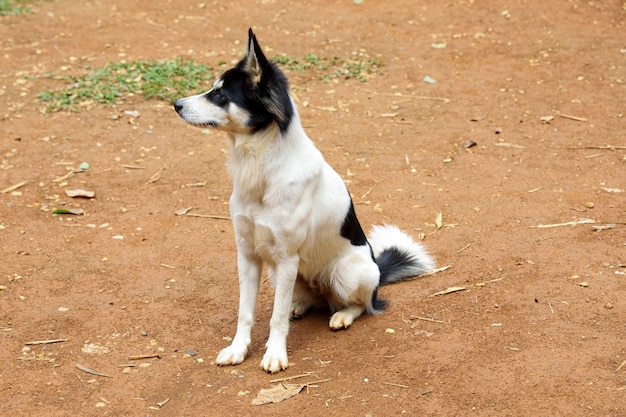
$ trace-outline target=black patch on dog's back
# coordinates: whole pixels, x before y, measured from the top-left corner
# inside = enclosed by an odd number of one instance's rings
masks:
[[[340,233],[342,237],[350,240],[351,244],[355,246],[362,246],[368,244],[367,239],[357,218],[354,208],[352,200],[350,200],[350,207],[342,224]]]

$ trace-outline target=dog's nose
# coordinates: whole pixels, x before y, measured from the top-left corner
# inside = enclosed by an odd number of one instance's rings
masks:
[[[182,112],[183,104],[181,102],[181,100],[177,100],[174,104],[174,108],[176,112],[180,114],[181,110]]]

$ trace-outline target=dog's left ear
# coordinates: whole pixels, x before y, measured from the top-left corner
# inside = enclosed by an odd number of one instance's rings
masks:
[[[247,50],[243,62],[244,68],[250,75],[257,87],[261,100],[270,113],[274,115],[281,129],[286,127],[293,113],[291,100],[288,94],[288,83],[282,72],[269,62],[260,47],[252,30],[250,28],[248,34],[249,34]]]
[[[267,59],[261,49],[251,28],[250,27],[248,34],[249,36],[247,49],[245,59],[245,66],[247,71],[252,75],[255,82],[259,83],[263,75],[263,70],[267,67],[268,63]]]

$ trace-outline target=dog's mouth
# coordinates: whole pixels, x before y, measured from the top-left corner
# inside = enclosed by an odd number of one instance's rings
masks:
[[[191,123],[194,125],[200,127],[211,128],[215,128],[217,127],[217,123],[213,121],[209,121],[207,122]]]

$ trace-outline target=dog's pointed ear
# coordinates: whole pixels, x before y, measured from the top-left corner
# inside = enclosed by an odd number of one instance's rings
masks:
[[[245,60],[245,68],[252,76],[255,82],[259,83],[263,75],[263,70],[267,67],[268,63],[267,59],[261,49],[251,28],[250,27],[248,34],[249,35],[246,53],[244,60]]]

